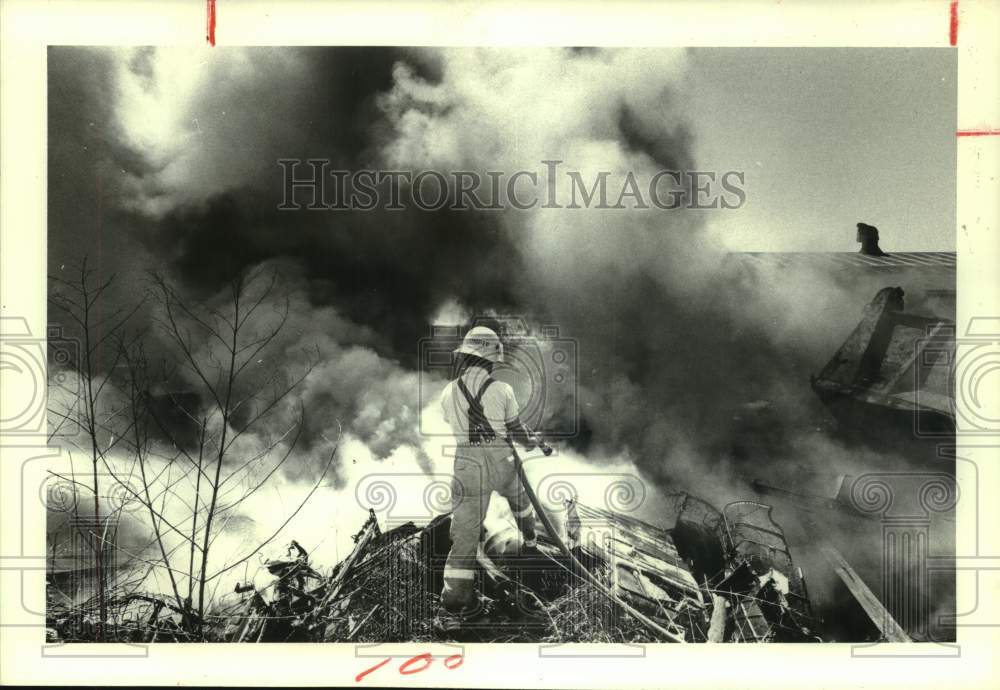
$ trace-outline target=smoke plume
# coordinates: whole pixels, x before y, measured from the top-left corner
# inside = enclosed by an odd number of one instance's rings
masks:
[[[871,464],[868,454],[830,439],[816,423],[826,418],[807,383],[859,318],[861,308],[882,284],[848,281],[827,270],[800,266],[778,272],[728,259],[709,231],[710,216],[699,210],[534,208],[526,211],[294,212],[276,210],[283,190],[278,158],[326,158],[342,169],[547,172],[541,161],[554,161],[592,181],[600,171],[648,179],[659,170],[691,170],[697,163],[698,124],[685,117],[687,54],[681,50],[576,50],[216,49],[210,56],[155,50],[100,51],[62,48],[50,50],[50,270],[89,249],[103,272],[123,274],[122,299],[143,281],[137,267],[158,263],[188,298],[210,302],[236,273],[269,261],[279,268],[289,303],[289,325],[270,353],[275,367],[309,352],[316,363],[274,423],[287,425],[297,409],[308,410],[301,451],[288,469],[291,482],[310,477],[311,450],[337,421],[380,462],[405,451],[427,472],[441,459],[419,431],[419,385],[441,386],[440,379],[420,380],[417,347],[433,323],[458,322],[483,314],[519,314],[536,324],[553,324],[577,343],[579,436],[568,443],[572,452],[591,462],[627,462],[660,490],[684,489],[718,504],[747,497],[747,479],[761,476],[794,481],[803,464],[822,464],[827,473],[854,472]],[[342,457],[335,482],[344,487],[350,472]],[[568,206],[568,187],[560,184],[556,202]]]

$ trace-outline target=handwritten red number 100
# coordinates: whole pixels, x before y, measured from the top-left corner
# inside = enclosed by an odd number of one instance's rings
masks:
[[[401,664],[398,670],[401,675],[409,675],[426,670],[433,663],[433,656],[429,653],[425,653],[413,657]],[[444,659],[444,666],[450,670],[454,670],[463,664],[465,658],[460,654],[455,654]],[[387,664],[391,661],[391,656],[355,676],[355,682],[360,682],[363,678]]]

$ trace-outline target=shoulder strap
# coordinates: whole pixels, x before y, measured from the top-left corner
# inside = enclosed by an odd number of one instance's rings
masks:
[[[470,405],[473,403],[474,399],[460,375],[456,380],[457,385],[459,389],[466,399]]]
[[[465,397],[470,406],[481,407],[482,398],[490,384],[494,381],[490,376],[483,383],[475,397],[474,398],[463,380],[460,376],[456,381],[460,390]]]
[[[490,377],[487,378],[482,385],[475,399],[477,404],[481,404],[481,401],[487,389],[494,380]]]

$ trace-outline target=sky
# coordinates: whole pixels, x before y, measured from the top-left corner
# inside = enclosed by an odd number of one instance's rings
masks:
[[[688,112],[695,125],[695,160],[704,168],[746,170],[747,204],[736,213],[718,213],[709,221],[712,231],[731,249],[747,251],[856,251],[852,229],[859,220],[879,227],[883,247],[891,251],[955,251],[956,88],[956,52],[948,49],[710,49],[693,49],[688,74]]]

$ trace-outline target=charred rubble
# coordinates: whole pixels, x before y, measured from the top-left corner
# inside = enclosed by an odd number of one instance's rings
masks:
[[[567,559],[539,523],[538,556],[520,556],[520,538],[515,527],[486,533],[480,554],[480,608],[462,630],[462,640],[500,642],[815,642],[820,641],[801,570],[794,565],[783,534],[767,505],[751,502],[732,503],[720,511],[690,495],[678,493],[673,527],[658,527],[629,516],[567,500],[564,506],[564,538],[575,560]],[[353,537],[353,551],[326,576],[311,565],[307,551],[293,541],[287,557],[264,562],[274,581],[259,589],[250,583],[240,583],[201,621],[190,612],[152,594],[134,593],[111,599],[109,609],[114,640],[141,642],[181,642],[202,639],[224,642],[368,642],[421,641],[434,639],[432,626],[449,546],[450,514],[440,515],[421,527],[409,522],[385,529],[373,512]],[[91,640],[97,607],[92,598],[72,607],[49,602],[49,641]],[[610,592],[670,633],[668,640],[637,619],[599,588],[587,583],[576,568],[587,568]]]
[[[462,640],[480,641],[591,642],[644,642],[665,641],[597,588],[585,582],[574,569],[585,567],[619,598],[676,636],[672,639],[690,642],[820,642],[802,571],[794,565],[781,529],[772,519],[770,506],[752,502],[732,503],[721,511],[684,493],[675,498],[679,509],[670,530],[631,517],[569,501],[565,505],[565,537],[577,564],[563,556],[552,539],[539,529],[538,556],[521,556],[515,527],[486,534],[481,552],[480,609],[462,630]],[[355,536],[353,551],[324,579],[309,565],[307,556],[269,563],[276,582],[264,592],[250,585],[238,586],[233,600],[215,612],[217,640],[232,642],[299,641],[417,641],[433,639],[431,622],[436,611],[449,540],[450,514],[440,515],[421,528],[410,522],[384,530],[373,512]]]
[[[814,613],[803,572],[794,562],[781,527],[773,520],[770,505],[751,501],[733,502],[720,509],[684,492],[668,496],[674,507],[671,527],[657,526],[624,514],[569,501],[564,503],[559,530],[573,557],[568,559],[539,523],[537,555],[522,555],[520,537],[514,525],[486,532],[480,552],[479,608],[455,636],[454,641],[563,643],[570,642],[824,642],[838,639]],[[111,587],[104,639],[121,642],[416,642],[436,639],[432,624],[438,605],[449,540],[450,514],[439,515],[421,527],[412,522],[387,527],[372,512],[354,536],[351,553],[327,573],[313,565],[306,550],[293,541],[285,557],[262,562],[273,580],[260,588],[249,582],[240,582],[200,619],[189,605],[180,607],[154,594]],[[97,597],[81,597],[74,603],[52,595],[61,585],[50,581],[46,634],[49,642],[93,641],[97,624]],[[827,545],[824,554],[878,631],[878,640],[909,641],[909,637],[834,547]],[[598,586],[577,569],[586,569]]]

